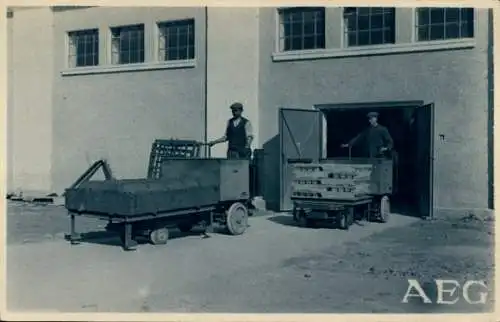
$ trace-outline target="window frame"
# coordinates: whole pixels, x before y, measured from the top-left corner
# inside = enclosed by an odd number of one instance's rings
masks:
[[[155,21],[154,44],[152,47],[154,60],[157,62],[168,64],[173,64],[185,62],[189,62],[193,61],[197,59],[198,51],[197,43],[196,20],[194,17],[185,18]],[[162,26],[170,24],[182,23],[183,22],[188,22],[191,24],[187,25],[192,27],[193,39],[192,47],[193,47],[193,58],[169,60],[164,58],[161,54],[161,50],[160,46],[162,34]],[[164,54],[167,47],[163,48],[163,52]],[[190,47],[189,40],[187,47]]]
[[[156,21],[152,20],[130,21],[117,24],[109,24],[97,27],[93,26],[81,26],[78,28],[63,31],[65,47],[65,57],[59,74],[64,77],[68,76],[102,74],[156,70],[193,68],[197,68],[197,48],[199,44],[198,39],[200,32],[197,28],[197,18],[194,16],[171,19],[167,18]],[[167,61],[158,59],[158,49],[159,45],[158,41],[159,31],[157,27],[159,23],[176,20],[194,20],[194,37],[195,55],[194,59],[184,60]],[[112,28],[121,28],[135,25],[144,25],[144,61],[139,63],[119,64],[112,64]],[[99,65],[74,68],[70,67],[69,62],[69,42],[68,32],[89,29],[98,29],[99,37]]]
[[[419,7],[417,8],[412,8],[412,21],[411,19],[412,27],[412,37],[411,42],[417,45],[422,44],[429,43],[427,44],[434,43],[446,43],[465,42],[475,40],[477,36],[478,26],[478,10],[479,8],[473,7],[473,37],[451,38],[446,39],[442,40],[431,40],[419,41],[418,38],[417,13],[418,15],[417,9],[425,7]]]
[[[128,66],[141,65],[147,63],[147,54],[146,37],[148,37],[146,25],[143,21],[138,23],[133,23],[108,26],[108,38],[107,36],[109,46],[106,47],[107,52],[108,64],[112,66]],[[119,46],[118,51],[118,62],[114,62],[113,59],[114,52],[113,51],[113,42],[114,38],[113,31],[117,29],[121,29],[138,27],[142,26],[142,45],[143,57],[142,61],[125,63],[120,62],[121,51]],[[117,37],[120,38],[120,36]]]
[[[343,11],[345,7],[326,7],[325,16],[325,23],[327,27],[325,29],[325,49],[319,49],[287,52],[280,51],[279,40],[279,8],[274,7],[275,31],[274,50],[271,54],[271,60],[274,62],[324,59],[363,56],[369,56],[393,54],[463,49],[463,50],[476,48],[476,38],[477,40],[479,10],[475,7],[474,14],[474,38],[466,38],[452,39],[441,41],[415,41],[416,37],[416,8],[395,7],[395,44],[370,45],[351,47],[346,46],[344,38],[344,26]],[[399,34],[398,30],[407,30],[403,37]],[[398,19],[399,14],[408,19]],[[339,19],[339,22],[331,22],[332,16],[335,20]],[[401,23],[405,24],[402,29]]]
[[[100,43],[100,31],[98,27],[90,27],[86,28],[72,29],[65,32],[65,48],[66,46],[65,54],[66,60],[65,67],[71,69],[76,69],[95,68],[102,65],[102,62],[100,58],[100,54],[102,50],[102,47]],[[71,58],[72,46],[73,46],[72,41],[72,34],[76,33],[80,33],[80,32],[84,33],[85,32],[96,32],[91,36],[97,36],[97,50],[96,52],[97,64],[93,65],[88,65],[78,66],[77,63],[78,59],[77,46],[73,49],[76,53],[75,52],[74,58],[76,61],[74,65],[70,62]]]
[[[287,53],[299,52],[304,51],[308,51],[323,50],[327,48],[327,34],[326,30],[327,28],[326,17],[327,7],[315,6],[313,7],[278,7],[275,12],[276,14],[275,50],[278,52]],[[324,32],[323,30],[323,47],[321,47],[310,49],[296,49],[284,50],[284,46],[281,45],[282,39],[286,38],[286,35],[282,35],[281,30],[282,13],[287,10],[288,10],[298,8],[309,9],[313,8],[322,10],[324,27],[323,25]]]
[[[357,44],[349,47],[348,40],[348,32],[346,28],[345,9],[349,7],[342,7],[342,15],[341,30],[342,34],[341,43],[341,48],[347,49],[356,48],[369,48],[375,46],[389,46],[393,45],[397,43],[397,7],[383,7],[386,8],[394,9],[393,14],[394,23],[392,27],[392,31],[394,34],[394,42],[390,43],[372,44],[361,45]],[[356,30],[356,33],[359,33],[359,30]],[[366,8],[374,8],[372,7],[363,7]],[[382,26],[381,30],[385,29]],[[354,8],[360,8],[359,6]],[[371,27],[367,30],[371,30]]]

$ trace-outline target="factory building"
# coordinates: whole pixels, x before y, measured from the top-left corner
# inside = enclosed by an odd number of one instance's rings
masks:
[[[244,103],[246,117],[252,122],[255,136],[253,147],[262,151],[259,172],[261,191],[270,209],[289,210],[289,165],[294,159],[340,157],[347,155],[339,146],[367,126],[366,111],[377,111],[393,137],[398,157],[395,203],[412,205],[405,211],[422,214],[491,209],[493,205],[493,91],[492,10],[467,8],[371,8],[349,7],[246,8],[160,7],[152,8],[68,7],[12,8],[8,16],[8,189],[62,193],[94,161],[105,157],[118,178],[138,178],[146,175],[151,144],[157,138],[174,138],[206,141],[222,135],[231,102]],[[212,156],[225,156],[225,145],[214,147]]]

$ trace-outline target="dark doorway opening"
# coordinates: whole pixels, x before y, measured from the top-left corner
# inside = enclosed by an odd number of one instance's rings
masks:
[[[393,194],[391,198],[391,204],[392,212],[410,216],[422,216],[421,210],[422,200],[427,199],[431,196],[425,196],[429,191],[421,188],[422,182],[419,178],[431,175],[425,171],[425,167],[419,167],[417,163],[428,155],[433,147],[427,141],[419,139],[425,129],[416,127],[415,117],[418,106],[408,107],[374,108],[353,107],[345,108],[322,108],[326,121],[327,128],[326,133],[326,146],[327,158],[348,158],[349,149],[341,148],[341,144],[346,143],[355,136],[369,126],[366,114],[371,111],[379,112],[379,123],[387,128],[394,142],[394,151]],[[360,157],[361,149],[354,147],[351,151],[351,157]]]

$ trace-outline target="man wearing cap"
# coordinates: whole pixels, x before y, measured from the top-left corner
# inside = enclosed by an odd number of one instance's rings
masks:
[[[365,130],[352,139],[346,144],[342,144],[341,147],[345,148],[354,146],[360,143],[364,143],[364,154],[368,157],[372,158],[379,157],[383,156],[385,152],[392,150],[393,146],[393,140],[386,127],[378,124],[378,112],[371,112],[367,114],[369,120],[370,126]]]
[[[233,117],[229,119],[226,126],[225,135],[218,139],[207,143],[211,146],[228,141],[227,159],[249,159],[251,156],[251,149],[250,149],[253,138],[252,127],[250,121],[242,116],[243,106],[241,103],[235,102],[230,107]]]

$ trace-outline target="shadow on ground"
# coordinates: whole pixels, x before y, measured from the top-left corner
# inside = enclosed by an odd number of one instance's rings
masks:
[[[122,243],[118,233],[102,230],[98,231],[93,231],[82,233],[80,233],[81,239],[78,243],[84,243],[101,245],[108,246],[122,246]],[[169,229],[169,240],[192,237],[193,236],[198,236],[201,238],[210,238],[212,234],[227,234],[223,228],[219,227],[214,228],[213,232],[208,234],[209,237],[204,237],[204,229],[196,227],[188,232],[182,232],[177,229]],[[135,239],[139,245],[149,244],[150,242],[146,236],[139,236],[135,238]],[[64,236],[66,240],[69,241],[69,236],[68,234]]]
[[[268,220],[281,225],[286,226],[302,228],[309,229],[318,229],[322,228],[331,229],[339,229],[335,223],[319,222],[315,223],[314,227],[301,227],[299,223],[295,222],[291,214],[286,214],[282,213],[268,218],[266,219]],[[353,226],[365,226],[366,221],[362,220],[357,220],[353,222]]]

